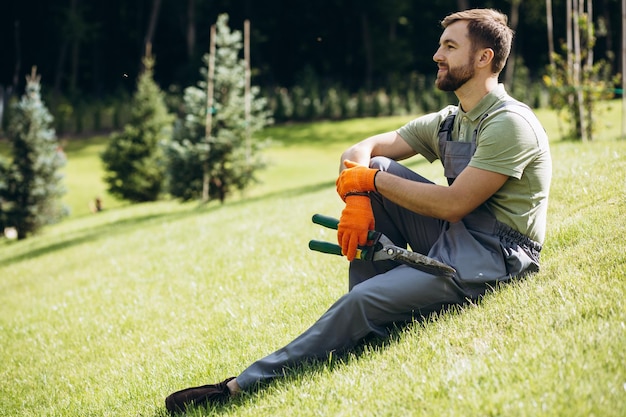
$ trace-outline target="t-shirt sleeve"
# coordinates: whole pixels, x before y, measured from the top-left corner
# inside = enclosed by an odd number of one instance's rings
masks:
[[[525,168],[536,156],[538,151],[538,140],[532,127],[525,117],[516,111],[505,110],[495,113],[484,121],[478,134],[476,151],[468,166],[503,174],[517,179],[521,178]]]
[[[413,150],[420,154],[430,162],[439,159],[438,138],[438,133],[441,125],[447,116],[453,112],[456,108],[455,106],[448,106],[438,112],[424,115],[409,122],[397,130],[397,133],[411,146]]]

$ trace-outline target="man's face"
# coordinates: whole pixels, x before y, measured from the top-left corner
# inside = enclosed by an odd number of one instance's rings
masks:
[[[440,39],[440,45],[433,57],[438,66],[437,77],[435,83],[438,88],[443,91],[456,91],[469,80],[473,78],[475,74],[475,59],[473,54],[471,42],[467,36],[467,22],[463,21],[458,21],[448,26],[444,31]]]

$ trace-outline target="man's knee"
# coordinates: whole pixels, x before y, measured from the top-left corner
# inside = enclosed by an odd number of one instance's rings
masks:
[[[386,157],[378,156],[374,157],[370,160],[370,168],[377,169],[384,171],[388,171],[389,167],[392,162],[392,160]]]
[[[377,169],[384,171],[397,176],[419,182],[427,183],[431,183],[433,182],[424,177],[416,173],[405,166],[392,159],[385,157],[379,156],[375,156],[370,161],[370,168]]]

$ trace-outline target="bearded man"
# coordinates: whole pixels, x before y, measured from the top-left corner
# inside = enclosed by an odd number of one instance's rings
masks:
[[[545,235],[548,198],[551,178],[551,158],[546,133],[530,108],[510,97],[497,79],[509,56],[513,35],[505,15],[490,9],[474,9],[451,14],[442,21],[443,32],[433,58],[438,67],[436,85],[441,90],[454,92],[460,103],[417,118],[396,130],[369,137],[350,147],[342,154],[336,190],[345,203],[338,227],[338,241],[349,262],[349,291],[327,310],[315,324],[284,347],[253,363],[239,375],[217,384],[185,389],[167,396],[166,406],[169,411],[179,411],[192,404],[221,403],[242,391],[249,391],[260,383],[282,376],[293,366],[309,360],[326,358],[332,352],[345,352],[370,335],[385,337],[394,324],[413,320],[449,307],[476,300],[498,285],[538,271],[540,253]],[[391,261],[368,261],[356,259],[357,248],[367,244],[369,231],[375,228],[399,246],[407,247],[451,266],[457,271],[455,275],[437,275]],[[441,160],[448,185],[435,184],[397,162],[420,154],[429,161]]]

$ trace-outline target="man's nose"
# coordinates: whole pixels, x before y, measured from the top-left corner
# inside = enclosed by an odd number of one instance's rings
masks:
[[[438,48],[435,52],[433,56],[433,61],[438,62],[442,61],[443,60],[441,55],[440,50],[442,48]]]

